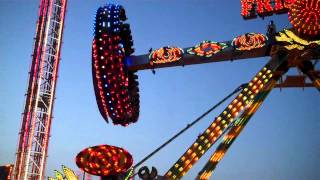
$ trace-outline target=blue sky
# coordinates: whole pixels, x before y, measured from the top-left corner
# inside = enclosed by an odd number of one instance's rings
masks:
[[[68,4],[56,97],[47,165],[47,175],[52,176],[54,169],[60,169],[62,164],[77,170],[74,160],[76,154],[86,147],[101,144],[106,144],[123,147],[129,151],[137,162],[210,107],[232,91],[236,86],[248,81],[267,61],[269,57],[232,62],[224,62],[156,70],[156,76],[148,70],[138,72],[141,101],[141,114],[138,122],[125,128],[106,123],[100,115],[95,101],[91,73],[91,46],[93,35],[93,22],[96,10],[99,6],[104,5],[106,1],[70,0]],[[273,179],[290,180],[308,179],[313,180],[320,179],[320,173],[318,169],[320,165],[320,117],[320,97],[318,91],[310,89],[276,89],[272,92],[241,134],[218,166],[212,179],[265,180]],[[268,18],[244,21],[240,15],[240,1],[228,0],[221,1],[213,0],[190,1],[148,0],[137,0],[133,1],[114,1],[124,6],[131,25],[136,55],[145,54],[150,47],[157,48],[167,45],[173,45],[181,47],[190,47],[204,40],[225,41],[247,32],[258,32],[265,33],[268,20],[274,20],[279,30],[290,26],[286,15],[276,15]],[[0,125],[0,164],[14,163],[22,110],[27,83],[27,74],[29,69],[38,8],[38,0],[12,1],[0,1]],[[226,103],[144,164],[157,167],[160,174],[165,173],[223,108]],[[190,170],[184,179],[193,179],[212,153],[215,146]]]

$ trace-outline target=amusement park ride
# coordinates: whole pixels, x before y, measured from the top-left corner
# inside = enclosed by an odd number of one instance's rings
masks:
[[[191,168],[209,149],[223,135],[222,141],[195,179],[208,179],[219,162],[250,119],[260,106],[272,89],[277,86],[284,87],[306,87],[305,75],[311,80],[314,86],[320,91],[320,73],[314,68],[320,56],[320,1],[314,0],[284,0],[266,1],[242,0],[242,16],[246,19],[254,18],[258,15],[263,17],[275,13],[289,13],[289,20],[294,27],[277,32],[275,25],[271,22],[268,27],[266,35],[258,33],[248,33],[237,37],[230,41],[220,42],[204,41],[193,47],[188,48],[164,47],[154,50],[150,50],[150,54],[138,56],[130,56],[133,52],[133,43],[129,25],[125,23],[126,18],[125,11],[122,6],[108,4],[98,9],[96,17],[95,28],[92,50],[92,67],[95,93],[99,110],[107,122],[109,117],[114,123],[126,126],[137,121],[139,113],[139,95],[136,71],[141,70],[186,65],[270,56],[270,60],[248,83],[239,87],[234,93],[240,92],[236,97],[214,120],[166,173],[162,178],[167,179],[181,179]],[[132,164],[132,158],[124,149],[118,149],[123,156],[112,154],[115,149],[105,145],[84,149],[76,158],[77,165],[87,173],[101,176],[106,179],[111,175],[127,173],[128,162]],[[159,178],[155,168],[151,172],[145,166],[138,171],[141,179],[154,179]],[[294,76],[288,76],[285,81],[281,81],[282,76],[291,68],[298,68],[304,75]],[[148,158],[154,154],[195,123],[187,125],[187,127],[146,157]],[[146,158],[132,167],[135,168],[142,164]]]
[[[208,179],[231,145],[260,106],[272,89],[276,87],[315,87],[320,92],[320,73],[314,68],[320,56],[320,0],[241,0],[242,9],[240,14],[246,19],[268,16],[273,14],[288,13],[292,28],[276,31],[276,26],[272,22],[268,25],[267,34],[255,33],[246,33],[226,42],[204,41],[190,48],[171,47],[167,46],[154,50],[150,49],[150,54],[136,56],[132,55],[134,51],[130,27],[126,22],[127,18],[123,6],[109,4],[98,9],[96,15],[92,53],[92,65],[93,83],[98,107],[101,114],[106,121],[111,120],[114,124],[126,126],[137,121],[139,114],[139,92],[136,71],[142,70],[216,62],[271,56],[269,62],[246,84],[242,85],[229,95],[238,94],[231,102],[212,122],[186,151],[161,178],[154,167],[151,172],[143,166],[138,172],[141,179],[181,179],[204,154],[223,136],[222,140],[195,179]],[[22,124],[16,161],[14,171],[14,179],[43,179],[48,145],[56,79],[59,61],[60,47],[66,4],[66,0],[41,0],[31,69],[28,90]],[[129,178],[134,176],[134,170],[146,160],[173,140],[210,112],[215,106],[153,152],[140,162],[133,166],[133,158],[126,150],[114,146],[104,145],[96,146],[85,149],[77,155],[76,160],[77,166],[87,173],[99,176],[103,179]],[[296,68],[304,75],[288,76],[282,82],[282,78],[290,68]],[[306,76],[311,80],[311,84],[305,81]]]

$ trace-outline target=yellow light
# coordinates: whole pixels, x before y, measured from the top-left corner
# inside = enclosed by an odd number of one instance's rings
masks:
[[[239,97],[240,99],[243,95],[241,92],[239,95]]]
[[[175,164],[175,168],[178,168],[179,166],[179,164]]]
[[[182,156],[181,160],[184,161],[185,161],[186,157],[185,159],[185,156]]]

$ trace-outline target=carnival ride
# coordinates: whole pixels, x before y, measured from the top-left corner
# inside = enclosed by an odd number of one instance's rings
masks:
[[[175,135],[141,161],[132,166],[133,162],[132,156],[125,150],[114,146],[102,145],[84,149],[77,157],[77,165],[86,172],[108,179],[120,175],[126,179],[135,175],[133,170],[176,138],[233,95],[239,93],[224,110],[214,120],[169,170],[165,173],[164,178],[169,179],[181,179],[202,156],[222,137],[222,141],[199,173],[196,179],[208,179],[219,162],[272,89],[276,87],[316,87],[320,92],[320,74],[316,67],[320,53],[320,0],[241,0],[242,7],[241,14],[245,19],[268,16],[274,13],[288,13],[290,23],[294,26],[277,32],[274,24],[270,22],[266,34],[256,33],[248,33],[237,37],[230,41],[218,42],[208,40],[201,42],[193,47],[183,48],[168,46],[154,50],[150,49],[149,54],[137,56],[132,55],[134,51],[130,25],[126,23],[127,18],[123,6],[109,4],[98,9],[96,17],[94,36],[92,50],[92,63],[93,83],[97,102],[100,113],[105,120],[111,119],[114,124],[126,126],[137,121],[139,114],[139,91],[136,71],[143,70],[225,61],[245,59],[259,57],[271,57],[268,63],[246,84],[241,85],[225,98]],[[39,10],[25,105],[23,114],[15,164],[13,173],[15,179],[44,179],[50,131],[60,55],[63,30],[67,0],[40,0]],[[145,166],[137,172],[142,179],[158,178],[155,167],[151,172]],[[75,178],[74,173],[63,167],[64,175],[57,171],[56,179],[66,177]],[[301,74],[296,76],[287,76],[284,82],[282,78],[290,68],[297,68]],[[8,165],[7,169],[11,172],[13,167]],[[307,76],[312,83],[305,82]]]
[[[24,110],[22,114],[22,121],[20,129],[16,158],[14,169],[14,179],[44,179],[46,160],[47,160],[49,139],[51,127],[53,106],[55,98],[55,94],[60,58],[63,31],[67,2],[67,0],[40,0],[39,9],[33,48],[32,60],[30,68],[28,84],[26,95]]]
[[[270,60],[247,84],[243,84],[227,97],[231,97],[232,94],[239,93],[224,110],[214,120],[164,175],[165,179],[181,179],[203,155],[223,136],[222,141],[195,179],[208,179],[218,163],[223,157],[231,145],[274,87],[316,87],[320,92],[320,73],[314,68],[320,56],[320,0],[286,0],[264,1],[241,0],[242,8],[241,14],[246,19],[254,18],[258,15],[262,17],[277,13],[288,13],[292,28],[282,30],[277,32],[274,22],[269,23],[266,35],[259,33],[248,33],[239,36],[230,41],[221,42],[209,41],[204,41],[193,47],[183,48],[166,46],[155,50],[150,49],[149,54],[137,56],[131,55],[133,51],[133,43],[129,25],[126,21],[125,11],[122,6],[109,4],[98,9],[96,17],[95,28],[92,50],[92,70],[97,103],[101,114],[105,120],[111,119],[113,123],[126,126],[137,121],[139,114],[139,94],[136,71],[142,70],[216,62],[271,56]],[[216,105],[178,133],[133,167],[136,168],[153,155],[189,128],[216,107]],[[104,163],[98,162],[99,156],[93,154],[92,158],[96,158],[95,164],[85,164],[93,169],[87,170],[81,165],[77,165],[86,172],[95,171]],[[151,173],[145,167],[139,170],[139,176],[144,179],[156,178],[156,171]],[[287,76],[286,80],[282,82],[282,78],[290,68],[297,68],[302,74],[295,76]],[[311,80],[312,84],[305,82],[305,75]],[[102,176],[117,175],[114,173],[107,173]]]

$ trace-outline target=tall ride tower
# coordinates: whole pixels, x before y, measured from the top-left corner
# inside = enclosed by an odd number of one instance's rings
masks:
[[[14,173],[14,179],[18,180],[25,179],[40,180],[44,179],[45,168],[47,155],[50,130],[52,117],[53,105],[55,97],[55,93],[58,69],[60,59],[61,45],[65,15],[66,11],[67,0],[40,0],[40,3],[33,48],[32,61],[29,74],[28,86],[26,95],[26,99],[23,113],[16,158]]]

